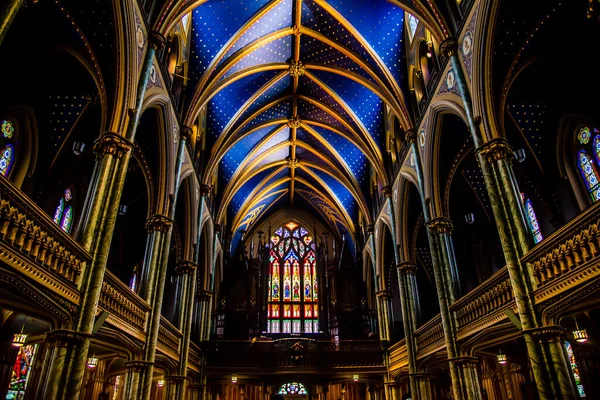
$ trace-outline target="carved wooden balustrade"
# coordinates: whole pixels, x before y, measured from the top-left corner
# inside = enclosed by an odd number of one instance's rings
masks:
[[[106,271],[99,303],[100,307],[109,312],[108,322],[127,331],[140,339],[143,338],[147,314],[150,308],[147,302],[134,292],[114,275],[110,271]]]
[[[0,177],[0,258],[3,262],[49,289],[75,304],[79,302],[79,293],[77,289],[77,284],[84,264],[90,261],[91,257],[80,244],[67,234],[39,207],[4,177]]]
[[[180,341],[182,337],[182,333],[170,322],[163,316],[161,316],[161,321],[159,329],[159,333],[158,338],[159,348],[167,354],[172,356],[178,360],[179,354],[179,349]],[[164,346],[162,350],[160,345]]]

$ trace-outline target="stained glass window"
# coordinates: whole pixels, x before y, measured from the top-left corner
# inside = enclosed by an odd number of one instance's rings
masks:
[[[598,175],[597,170],[588,154],[585,150],[580,150],[578,154],[578,166],[583,179],[590,194],[593,203],[594,202],[600,199],[600,181]]]
[[[130,282],[129,286],[130,290],[135,291],[136,291],[137,285],[137,277],[138,279],[137,272],[137,264],[134,268]]]
[[[271,236],[270,267],[268,293],[268,320],[267,329],[269,333],[288,333],[307,334],[318,333],[318,296],[317,287],[318,283],[316,261],[314,241],[308,230],[293,222],[289,222],[275,231],[275,235]]]
[[[67,188],[60,199],[58,204],[55,210],[53,218],[54,222],[59,225],[62,230],[67,233],[70,233],[74,216],[74,212],[72,206],[67,204],[72,200],[73,196],[71,189]]]
[[[587,397],[582,383],[581,382],[581,378],[577,364],[575,358],[573,351],[572,346],[569,341],[565,341],[565,346],[567,354],[573,375],[576,385],[578,391],[579,397]]]
[[[2,151],[0,158],[0,174],[6,177],[8,176],[12,167],[14,160],[14,148],[11,144],[7,144]]]
[[[308,393],[305,387],[302,383],[295,382],[292,382],[284,384],[279,388],[278,394],[293,394],[304,395],[308,394]]]
[[[542,235],[538,220],[532,203],[530,199],[526,199],[524,194],[521,192],[521,198],[525,207],[526,215],[527,220],[529,228],[533,236],[535,244],[540,243],[543,239],[543,235]]]
[[[9,139],[12,138],[15,130],[13,123],[9,120],[3,120],[1,125],[1,129],[4,137]]]
[[[37,345],[26,345],[19,348],[19,352],[12,370],[11,377],[7,394],[7,398],[18,399],[24,398],[25,392],[33,363],[37,347]]]
[[[411,41],[414,36],[418,26],[419,21],[418,20],[416,17],[409,13],[406,13],[408,17],[408,24],[410,32],[410,37]]]

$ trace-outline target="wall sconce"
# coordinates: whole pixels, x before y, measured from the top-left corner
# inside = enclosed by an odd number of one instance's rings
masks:
[[[157,386],[162,388],[163,387],[165,383],[164,379],[160,379],[157,384]]]
[[[128,206],[125,204],[121,204],[120,206],[119,204],[118,213],[120,215],[126,215],[128,210]]]
[[[502,365],[506,364],[507,362],[507,358],[506,354],[502,353],[501,349],[499,349],[499,351],[497,355],[498,363]]]
[[[21,333],[14,334],[12,344],[12,346],[20,348],[21,347],[25,344],[26,339],[28,335],[23,333],[24,331],[24,324],[22,327]]]
[[[98,363],[98,358],[95,357],[95,353],[93,356],[88,358],[87,363],[88,368],[93,368],[97,367]]]
[[[572,333],[576,342],[581,343],[585,343],[588,339],[587,329],[580,329],[575,318],[574,316],[574,318],[576,329]]]
[[[231,378],[232,384],[236,384],[237,382],[237,375],[233,374]]]
[[[473,224],[474,222],[474,213],[467,213],[469,214],[465,214],[465,220],[467,224]]]
[[[358,374],[354,374],[353,376],[353,380],[354,382],[358,382],[359,380],[359,376]]]
[[[85,149],[86,145],[82,142],[77,141],[73,143],[73,145],[72,150],[74,154],[78,156],[82,154]]]
[[[520,163],[525,161],[526,157],[526,153],[524,149],[522,148],[518,148],[520,149],[515,150],[513,154],[514,154],[515,160]]]

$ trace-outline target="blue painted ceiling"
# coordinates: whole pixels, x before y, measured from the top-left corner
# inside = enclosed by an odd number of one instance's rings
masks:
[[[214,1],[208,0],[192,12],[192,34],[187,101],[193,113],[206,106],[206,140],[210,155],[209,163],[217,165],[219,201],[230,230],[251,229],[256,222],[273,211],[291,205],[308,208],[340,234],[357,228],[358,212],[365,213],[370,203],[371,172],[379,170],[373,163],[383,166],[385,151],[385,111],[388,103],[395,101],[391,108],[396,115],[404,106],[402,99],[405,93],[404,11],[385,0],[240,0]],[[298,77],[289,72],[300,62],[305,70]]]

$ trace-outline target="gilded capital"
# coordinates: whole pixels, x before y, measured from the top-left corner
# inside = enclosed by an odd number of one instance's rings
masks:
[[[491,163],[503,159],[511,161],[514,156],[513,150],[504,138],[498,138],[490,141],[484,144],[477,149],[476,153],[481,155],[488,163]]]
[[[177,275],[192,275],[193,273],[197,268],[197,264],[191,261],[182,261],[178,263],[175,270]]]
[[[374,232],[374,225],[372,224],[368,224],[366,227],[368,233],[371,234]]]
[[[478,365],[479,361],[477,357],[465,356],[459,356],[461,357],[450,358],[449,361],[453,363],[455,365],[476,366]]]
[[[448,218],[444,217],[440,217],[430,220],[426,225],[431,233],[442,234],[451,234],[453,229],[453,224]]]
[[[146,370],[151,366],[154,365],[154,362],[138,360],[135,360],[131,361],[125,362],[126,369],[130,372],[142,372]]]
[[[415,263],[411,262],[404,262],[396,265],[399,274],[405,276],[409,275],[416,276],[417,272],[417,267]]]
[[[382,187],[381,192],[384,197],[388,198],[392,197],[391,196],[392,191],[391,186],[387,185],[387,186]]]
[[[165,233],[170,229],[174,222],[169,218],[165,216],[159,214],[155,214],[146,221],[146,229],[150,232],[154,232],[156,231]]]
[[[191,137],[193,132],[192,128],[191,128],[187,126],[182,126],[180,130],[180,137],[182,140],[189,141],[189,140]]]
[[[381,290],[376,293],[376,297],[384,300],[388,300],[392,298],[392,295],[390,291],[388,290]]]
[[[203,302],[207,302],[211,299],[212,295],[212,292],[207,290],[198,290],[196,295],[197,299],[197,301]]]
[[[203,184],[201,185],[200,186],[200,193],[202,196],[206,196],[209,195],[210,191],[211,191],[211,187],[208,185]]]
[[[440,50],[441,52],[444,56],[449,58],[456,54],[458,46],[456,40],[453,38],[449,38],[445,40],[440,44]]]
[[[534,337],[538,338],[540,341],[544,339],[548,341],[560,341],[566,337],[566,329],[561,326],[551,325],[553,326],[545,326],[537,328],[526,330],[522,330],[523,334],[529,334]]]
[[[416,138],[416,132],[414,129],[410,129],[405,132],[405,141],[410,145],[411,145],[415,142]]]
[[[152,31],[150,35],[150,45],[155,51],[159,51],[163,49],[165,47],[166,41],[165,37],[160,33],[156,31]]]
[[[300,77],[304,75],[305,73],[305,67],[302,63],[301,61],[295,62],[297,61],[292,60],[289,67],[288,72],[290,76],[295,77]]]
[[[59,329],[46,333],[46,341],[50,347],[66,347],[70,345],[83,343],[87,339],[92,337],[93,335],[81,332],[63,329]]]
[[[299,164],[299,158],[290,158],[289,156],[285,158],[288,166],[288,168],[297,168]]]
[[[132,143],[130,142],[122,136],[112,132],[107,132],[99,138],[95,140],[93,150],[96,155],[96,159],[104,157],[103,156],[108,154],[114,156],[112,157],[120,158],[133,147]]]

